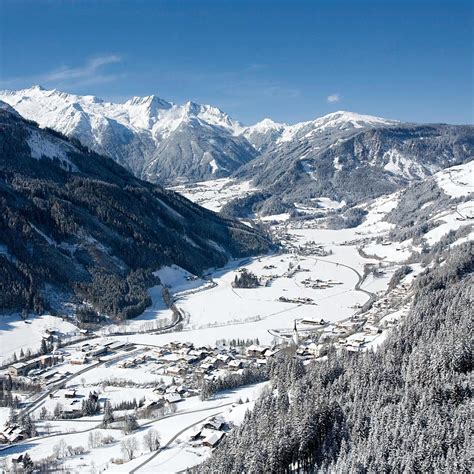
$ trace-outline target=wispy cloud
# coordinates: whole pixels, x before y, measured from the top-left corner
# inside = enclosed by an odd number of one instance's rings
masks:
[[[328,96],[327,97],[327,102],[330,103],[335,103],[341,101],[342,97],[339,93],[335,93]]]
[[[114,54],[109,55],[97,56],[89,59],[82,65],[73,67],[65,65],[47,72],[27,77],[19,77],[2,80],[0,84],[5,87],[21,87],[25,85],[40,84],[47,86],[60,87],[76,87],[111,82],[123,76],[122,73],[111,72],[108,66],[123,62],[121,56]]]

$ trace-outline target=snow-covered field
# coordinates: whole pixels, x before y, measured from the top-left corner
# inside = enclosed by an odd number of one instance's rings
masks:
[[[9,315],[0,315],[0,363],[9,358],[15,353],[18,357],[22,349],[25,354],[29,348],[33,352],[40,350],[41,341],[47,330],[55,330],[68,335],[74,335],[78,333],[77,327],[70,322],[50,315],[45,315],[30,317],[24,322],[18,313]]]
[[[213,211],[218,212],[229,201],[237,197],[242,197],[255,190],[249,181],[243,182],[236,182],[228,178],[223,178],[215,180],[207,181],[194,184],[191,186],[178,186],[171,189],[178,192],[194,202]]]

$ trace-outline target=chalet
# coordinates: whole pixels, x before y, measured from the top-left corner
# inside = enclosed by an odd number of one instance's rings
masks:
[[[64,397],[68,399],[73,399],[77,397],[75,389],[72,389],[65,392]]]
[[[146,400],[142,406],[141,408],[146,409],[153,409],[162,407],[164,404],[164,400],[162,399],[158,399],[160,400]]]
[[[167,388],[166,384],[162,383],[163,384],[158,385],[153,391],[157,393],[165,393]]]
[[[80,404],[73,402],[72,403],[64,406],[63,405],[61,417],[64,419],[73,419],[82,417],[82,409]]]
[[[200,366],[201,369],[205,372],[209,372],[213,370],[215,368],[213,364],[209,363],[202,363]]]
[[[243,368],[243,364],[242,360],[234,359],[235,360],[231,360],[228,365],[229,369],[233,370],[237,370]]]
[[[269,349],[268,347],[264,346],[250,345],[247,349],[247,354],[250,358],[251,357],[261,358],[265,356],[266,351],[270,350]]]
[[[6,438],[8,443],[14,443],[25,439],[28,437],[26,431],[18,425],[14,424],[7,426],[4,430],[2,434],[3,438]]]
[[[182,396],[177,393],[168,393],[164,395],[163,398],[168,404],[176,403],[182,400]]]
[[[185,376],[187,371],[186,370],[184,367],[178,366],[171,366],[166,369],[166,374],[172,376],[181,376],[179,377]]]
[[[189,352],[189,356],[192,356],[197,358],[200,360],[202,360],[209,354],[207,350],[201,349],[194,349]]]
[[[214,417],[206,422],[203,426],[205,428],[215,430],[221,430],[225,427],[226,423],[224,419],[221,417]]]
[[[201,358],[191,355],[185,355],[184,358],[185,362],[190,365],[196,364],[201,361]]]
[[[233,359],[227,354],[218,354],[216,358],[216,365],[217,367],[221,367],[229,364],[229,362]]]
[[[192,441],[201,440],[210,436],[214,434],[215,430],[209,429],[202,427],[199,429],[190,436],[190,440]]]
[[[219,443],[222,439],[224,437],[225,433],[221,431],[216,431],[204,439],[202,444],[211,448],[215,448]]]

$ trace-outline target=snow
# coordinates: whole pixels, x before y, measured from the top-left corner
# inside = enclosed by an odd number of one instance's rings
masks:
[[[17,356],[22,348],[25,353],[29,349],[33,352],[39,350],[42,338],[48,328],[59,331],[65,334],[77,334],[78,330],[72,323],[55,316],[47,315],[43,315],[29,318],[26,322],[22,320],[18,314],[13,314],[9,315],[0,315],[0,361],[4,361],[16,352]]]
[[[404,156],[397,149],[391,149],[384,153],[383,158],[388,161],[384,166],[385,170],[408,179],[414,179],[424,178],[431,175],[436,169],[435,167],[427,165],[422,165]]]
[[[212,211],[219,212],[223,206],[233,199],[239,197],[243,197],[257,190],[251,186],[250,181],[240,182],[235,181],[229,178],[222,178],[220,179],[205,181],[196,183],[190,186],[178,186],[171,188],[175,191],[183,195],[194,202]]]
[[[215,159],[212,159],[209,163],[212,169],[212,173],[215,174],[219,169],[219,167],[216,162]]]
[[[315,181],[317,181],[317,176],[312,165],[312,164],[307,161],[303,160],[299,161],[302,165],[305,172]]]
[[[98,130],[108,127],[112,127],[116,133],[123,135],[124,128],[147,133],[157,144],[179,127],[183,123],[192,120],[199,120],[212,126],[218,127],[225,131],[234,135],[240,134],[243,129],[241,125],[216,107],[188,102],[183,105],[177,105],[166,101],[155,96],[139,97],[134,97],[122,103],[107,102],[92,96],[82,96],[51,90],[46,90],[38,86],[16,91],[0,90],[0,99],[10,105],[22,115],[39,123],[42,128],[48,126],[67,134],[75,132],[86,132],[89,137],[94,135],[91,129]]]
[[[205,284],[205,281],[176,265],[169,266],[165,266],[153,273],[159,277],[162,284],[166,287],[170,289],[172,293],[177,293],[182,291],[194,289]]]
[[[474,191],[474,161],[469,162],[461,165],[448,168],[437,173],[435,177],[437,184],[442,188],[445,193],[454,198],[471,195]]]
[[[364,115],[346,111],[338,111],[311,121],[298,123],[297,124],[285,127],[283,132],[277,142],[279,144],[291,141],[298,135],[303,134],[307,137],[324,132],[330,129],[341,130],[369,128],[373,127],[393,125],[398,123],[397,121],[389,120],[374,116]]]
[[[68,145],[62,141],[53,137],[48,136],[32,129],[27,140],[28,145],[31,151],[31,157],[38,160],[43,158],[58,159],[63,167],[72,171],[77,171],[77,167],[71,162],[67,155],[68,152],[73,151],[73,147]]]

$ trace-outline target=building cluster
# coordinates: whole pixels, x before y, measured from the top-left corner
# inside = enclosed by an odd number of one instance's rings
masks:
[[[275,353],[270,346],[251,345],[247,347],[241,346],[202,346],[196,347],[193,343],[185,342],[172,342],[154,349],[146,355],[155,362],[155,373],[172,377],[173,384],[163,384],[155,389],[161,396],[173,392],[183,396],[188,396],[194,393],[202,380],[213,380],[229,372],[241,374],[246,367],[265,364],[267,359]],[[183,392],[183,387],[189,387]]]

